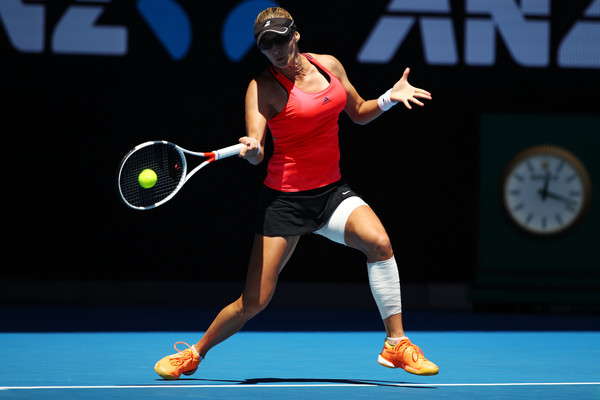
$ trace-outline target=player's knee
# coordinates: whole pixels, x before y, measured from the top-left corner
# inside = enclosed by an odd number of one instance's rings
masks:
[[[269,299],[261,299],[245,298],[243,295],[241,299],[241,306],[239,311],[241,316],[246,320],[249,320],[257,315],[265,309],[269,303]]]
[[[365,252],[367,257],[370,262],[381,261],[389,259],[393,256],[393,252],[391,242],[387,234],[385,233],[376,233],[370,240],[367,247]]]
[[[367,258],[369,262],[372,262],[386,260],[393,256],[393,252],[391,242],[385,230],[373,230],[367,233],[369,234],[357,235],[346,235],[346,244],[351,247],[363,252]]]

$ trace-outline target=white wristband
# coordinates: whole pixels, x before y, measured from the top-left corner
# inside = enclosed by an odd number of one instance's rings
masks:
[[[391,108],[399,102],[397,101],[392,101],[390,98],[392,89],[390,89],[387,91],[382,95],[378,98],[378,105],[381,110],[385,112]]]

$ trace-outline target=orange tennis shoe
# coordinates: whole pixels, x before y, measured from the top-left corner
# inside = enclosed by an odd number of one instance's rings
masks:
[[[426,359],[421,349],[417,346],[411,343],[408,338],[404,338],[394,345],[390,344],[386,339],[382,353],[378,356],[378,363],[389,368],[401,368],[410,373],[418,375],[436,375],[439,371],[438,366]]]
[[[178,353],[167,356],[157,362],[154,368],[157,374],[165,379],[172,380],[180,379],[181,374],[188,375],[192,375],[197,369],[202,358],[194,348],[185,342],[176,342],[174,346]],[[185,344],[189,348],[181,351],[177,348],[177,344]]]

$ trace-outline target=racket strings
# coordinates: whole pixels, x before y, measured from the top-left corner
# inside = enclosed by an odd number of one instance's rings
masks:
[[[135,208],[151,208],[166,199],[180,187],[185,176],[186,166],[185,157],[176,147],[167,143],[157,142],[135,150],[126,158],[122,167],[119,184],[121,192],[125,201]],[[146,169],[152,169],[157,175],[156,184],[150,188],[143,188],[138,181],[139,174]]]

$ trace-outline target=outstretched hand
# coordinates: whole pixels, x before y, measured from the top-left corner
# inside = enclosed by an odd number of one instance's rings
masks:
[[[408,81],[408,76],[410,72],[410,68],[406,68],[401,78],[393,87],[390,96],[390,100],[403,102],[408,109],[412,109],[410,102],[420,106],[425,105],[419,99],[424,99],[431,100],[432,98],[431,94],[427,91],[422,89],[413,87]]]

